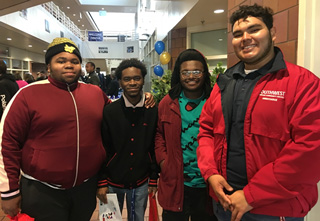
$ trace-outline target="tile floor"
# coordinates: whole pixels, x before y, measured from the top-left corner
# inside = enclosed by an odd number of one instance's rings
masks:
[[[92,219],[91,217],[90,221],[99,221],[99,216],[98,218],[99,211],[98,213],[99,205],[97,202],[97,207],[93,214]],[[0,221],[10,221],[10,219],[6,217],[6,216],[0,208]],[[126,220],[127,220],[127,216],[126,203],[124,203],[124,206],[122,215],[123,221]],[[149,201],[147,207],[145,214],[145,221],[148,221],[149,211]],[[159,221],[162,221],[161,215],[162,213],[162,209],[158,204],[158,207]],[[97,201],[98,203],[98,198]],[[1,203],[1,199],[0,201]]]

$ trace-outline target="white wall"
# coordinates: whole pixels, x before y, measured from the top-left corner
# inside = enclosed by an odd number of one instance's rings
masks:
[[[44,55],[31,52],[17,48],[11,47],[9,47],[10,55],[11,58],[20,60],[37,62],[41,63],[45,63]]]
[[[319,63],[320,55],[320,46],[319,42],[320,38],[320,12],[320,4],[319,0],[299,0],[299,12],[298,49],[297,64],[302,66],[310,70],[314,73],[320,78],[320,61]],[[305,218],[305,221],[316,221],[320,220],[320,203],[318,199],[318,202]],[[320,181],[318,184],[318,190],[320,190]],[[318,168],[314,168],[315,170],[320,169]],[[320,143],[320,137],[319,140]]]
[[[0,21],[19,30],[37,38],[49,43],[55,38],[60,36],[60,31],[64,32],[64,37],[72,39],[76,44],[81,45],[81,40],[76,36],[68,29],[63,25],[47,11],[41,6],[36,6],[27,9],[27,20],[19,15],[19,12],[16,12],[2,16],[0,17]],[[45,30],[45,20],[48,21],[50,33]]]

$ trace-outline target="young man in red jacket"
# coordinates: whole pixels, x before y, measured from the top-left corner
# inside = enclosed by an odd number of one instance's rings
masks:
[[[230,18],[233,36],[232,42],[236,55],[241,61],[219,76],[210,97],[204,106],[200,120],[199,147],[197,151],[199,167],[204,178],[210,185],[211,195],[216,201],[214,205],[214,211],[219,220],[230,220],[234,221],[245,220],[301,220],[314,205],[317,201],[317,186],[320,176],[320,166],[319,162],[320,154],[320,83],[319,78],[309,71],[303,68],[285,61],[279,48],[274,47],[275,31],[273,24],[273,11],[269,8],[264,8],[255,4],[251,6],[244,5],[234,12]]]
[[[201,176],[197,163],[196,150],[198,146],[197,137],[199,130],[199,117],[203,106],[210,94],[211,90],[210,75],[205,58],[200,52],[194,49],[188,49],[180,53],[176,61],[171,80],[171,89],[168,94],[162,99],[159,105],[158,123],[155,144],[156,159],[161,168],[158,197],[160,205],[163,207],[163,212],[162,217],[164,221],[189,220],[189,216],[192,221],[200,220],[198,221],[214,220],[207,211],[207,203],[209,199],[205,181]]]

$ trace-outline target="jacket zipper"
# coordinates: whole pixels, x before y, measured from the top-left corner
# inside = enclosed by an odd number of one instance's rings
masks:
[[[70,94],[72,98],[74,104],[76,117],[77,127],[77,149],[76,166],[75,178],[74,180],[73,187],[75,186],[77,181],[78,175],[79,159],[79,136],[80,138],[79,133],[79,118],[78,114],[77,105],[74,97],[71,91],[70,92],[70,88],[69,85],[67,85],[68,91]]]

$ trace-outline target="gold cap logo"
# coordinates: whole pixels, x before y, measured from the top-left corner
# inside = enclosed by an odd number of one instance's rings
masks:
[[[76,48],[72,46],[68,46],[66,43],[64,49],[66,52],[72,53],[73,53],[73,52]]]

